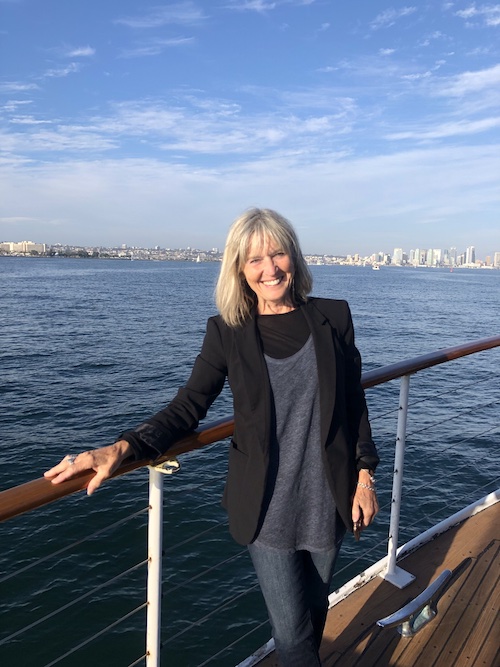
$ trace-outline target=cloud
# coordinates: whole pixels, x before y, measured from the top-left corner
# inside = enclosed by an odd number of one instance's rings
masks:
[[[185,247],[195,242],[201,247],[222,246],[229,222],[249,205],[272,206],[297,223],[305,252],[347,253],[356,251],[368,254],[401,238],[401,224],[407,240],[412,234],[421,238],[421,232],[414,231],[424,220],[437,219],[440,223],[440,233],[449,237],[451,245],[477,245],[473,226],[479,214],[484,225],[490,228],[488,245],[482,254],[500,249],[497,213],[500,201],[496,175],[500,172],[500,146],[491,145],[471,147],[465,146],[400,151],[392,155],[358,156],[316,155],[314,160],[304,161],[303,156],[294,154],[225,163],[222,168],[200,167],[193,169],[179,163],[150,159],[109,159],[67,160],[50,164],[29,165],[22,170],[6,170],[0,179],[0,193],[5,217],[36,218],[37,225],[18,225],[20,234],[38,241],[114,245],[125,242],[134,245]],[[45,221],[55,221],[53,202],[57,202],[57,231],[46,226]],[[433,241],[426,232],[425,242],[432,245]],[[346,224],[356,235],[346,234]]]
[[[330,89],[322,89],[313,94],[310,90],[277,93],[270,110],[257,112],[225,99],[208,98],[192,93],[177,96],[176,103],[150,99],[134,102],[125,102],[113,105],[107,116],[96,116],[71,124],[53,122],[50,128],[42,130],[33,116],[15,115],[13,122],[23,128],[23,132],[4,134],[1,143],[4,150],[19,155],[55,154],[64,152],[126,150],[142,154],[152,152],[182,153],[185,160],[189,156],[210,155],[218,162],[223,161],[231,155],[264,155],[268,152],[281,152],[296,151],[303,154],[326,150],[339,150],[339,139],[350,132],[357,117],[358,110],[352,99],[335,96]],[[266,90],[253,92],[258,100],[270,96]]]
[[[17,111],[18,107],[32,104],[34,102],[31,100],[9,100],[3,105],[2,109],[8,113]]]
[[[270,2],[266,0],[233,0],[230,5],[225,6],[229,9],[240,11],[255,11],[259,13],[263,13],[267,11],[272,10],[276,8],[277,4],[276,2]]]
[[[90,57],[96,54],[96,50],[88,45],[87,46],[74,48],[67,51],[66,56],[71,58],[78,57]]]
[[[195,39],[192,37],[172,37],[174,38],[156,39],[152,39],[137,45],[128,49],[125,49],[121,52],[120,57],[125,58],[131,58],[153,56],[161,55],[166,49],[185,46],[194,43]]]
[[[500,4],[494,5],[483,5],[478,7],[474,4],[465,9],[457,11],[455,14],[469,22],[472,19],[481,19],[486,26],[493,27],[500,26]]]
[[[5,93],[15,92],[13,93],[35,90],[39,90],[39,86],[34,83],[12,82],[7,82],[3,83],[0,83],[0,92],[7,92]]]
[[[419,42],[419,46],[424,47],[426,47],[430,45],[432,41],[440,39],[446,39],[446,35],[440,31],[435,31],[427,35]]]
[[[70,63],[69,65],[53,68],[46,70],[42,75],[43,78],[62,78],[78,72],[82,69],[80,63]]]
[[[500,83],[500,63],[490,68],[476,71],[462,73],[449,79],[440,89],[439,94],[449,96],[456,96],[458,97],[498,87]]]
[[[227,9],[242,11],[254,11],[260,13],[264,13],[268,11],[273,10],[280,6],[286,5],[301,6],[308,6],[314,4],[317,0],[279,0],[275,1],[263,0],[229,0],[230,4],[224,6]],[[322,24],[321,30],[326,29],[330,24]]]
[[[396,49],[390,48],[382,48],[380,49],[379,50],[379,55],[384,56],[388,56],[394,54],[396,51]]]
[[[192,2],[188,1],[155,8],[143,16],[131,17],[125,17],[117,19],[113,22],[135,29],[148,29],[157,28],[172,24],[193,26],[199,24],[207,18],[203,10]]]
[[[70,126],[54,126],[49,129],[41,129],[37,123],[20,124],[28,130],[6,134],[6,132],[0,133],[0,142],[4,153],[14,155],[34,156],[45,153],[48,159],[53,159],[53,155],[66,152],[70,155],[77,153],[98,152],[108,151],[118,146],[116,139],[88,127]]]
[[[18,117],[14,117],[10,119],[10,123],[14,124],[23,125],[33,125],[50,124],[53,122],[49,120],[42,120],[36,119],[31,116],[20,116]]]
[[[404,80],[413,81],[430,78],[432,74],[429,70],[424,72],[416,73],[404,74],[400,77]]]
[[[413,7],[404,7],[400,9],[387,9],[382,12],[371,22],[370,26],[372,30],[377,30],[393,26],[398,20],[406,16],[408,16],[416,12],[418,8],[411,6]]]
[[[430,130],[426,129],[394,133],[386,136],[391,140],[405,140],[410,139],[415,140],[441,139],[456,136],[462,136],[481,133],[500,127],[500,117],[495,118],[489,118],[473,121],[466,120],[454,122],[450,122],[439,125]]]

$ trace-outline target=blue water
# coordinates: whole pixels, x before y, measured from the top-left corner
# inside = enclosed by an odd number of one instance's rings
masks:
[[[1,343],[0,350],[0,490],[34,479],[68,452],[76,452],[113,441],[119,433],[163,406],[187,377],[202,340],[206,319],[215,312],[212,295],[219,265],[194,263],[1,257],[0,262]],[[225,444],[183,456],[181,474],[166,481],[163,652],[165,665],[188,667],[200,664],[265,618],[258,590],[226,608],[221,614],[172,640],[168,639],[208,612],[216,599],[222,601],[256,583],[244,553],[215,573],[177,590],[177,586],[198,572],[242,551],[229,539],[219,502],[225,470]],[[500,318],[500,271],[383,268],[377,272],[361,267],[314,266],[315,294],[349,300],[365,370],[498,333]],[[406,494],[409,500],[406,512],[407,537],[429,526],[435,509],[457,510],[477,488],[492,489],[491,471],[500,476],[498,417],[500,394],[497,352],[479,354],[474,364],[461,360],[411,379],[418,402],[445,388],[447,393],[436,402],[417,404],[410,413]],[[63,559],[53,558],[17,577],[0,583],[0,639],[145,558],[145,519],[144,512],[122,527],[90,540]],[[79,494],[1,525],[0,578],[147,505],[147,472],[139,471],[105,485],[91,500]],[[49,664],[61,653],[144,602],[144,571],[143,567],[58,615],[46,626],[35,627],[0,648],[0,664],[36,667]],[[143,616],[142,612],[58,665],[128,665],[143,653]],[[367,393],[374,431],[383,459],[379,479],[381,505],[390,499],[392,451],[395,437],[397,382]],[[387,512],[383,510],[374,529],[357,545],[347,541],[339,567],[352,576],[362,567],[358,565],[349,573],[350,560],[362,553],[366,564],[383,553],[376,546],[387,527]],[[267,625],[209,664],[232,666],[269,638]],[[214,406],[208,420],[231,414],[231,398],[225,391]],[[207,537],[177,548],[179,541],[214,525]],[[465,416],[453,422],[442,421],[448,410]],[[426,486],[440,489],[438,504]],[[424,502],[425,510],[414,511],[415,498]],[[348,578],[344,572],[335,585]],[[439,475],[448,466],[445,480]]]

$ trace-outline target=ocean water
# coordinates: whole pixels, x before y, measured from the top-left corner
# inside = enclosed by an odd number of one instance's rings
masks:
[[[0,491],[36,478],[64,455],[108,443],[166,403],[186,379],[201,343],[207,317],[215,312],[212,296],[219,265],[195,263],[0,257],[1,344],[0,349]],[[89,500],[83,492],[0,525],[0,663],[26,667],[43,667],[144,602],[145,567],[134,569],[110,584],[104,583],[146,558],[147,471],[141,470],[109,483]],[[182,457],[182,472],[165,480],[163,651],[162,664],[183,667],[201,665],[219,651],[223,652],[207,665],[234,665],[270,638],[264,610],[246,552],[230,540],[220,502],[226,467],[226,444],[220,443]],[[499,350],[452,362],[412,378],[402,537],[408,539],[440,518],[499,485],[500,467],[498,406],[500,401]],[[498,334],[500,318],[500,271],[386,268],[377,272],[361,267],[314,266],[315,295],[349,300],[365,371],[449,346]],[[339,585],[382,555],[387,527],[399,384],[394,382],[367,392],[374,434],[383,460],[377,478],[382,509],[373,529],[366,533],[359,544],[346,540],[334,585]],[[127,666],[144,652],[144,614],[142,610],[57,664]],[[213,407],[207,421],[232,413],[231,396],[225,390]],[[57,557],[49,555],[86,536],[93,537]],[[3,639],[29,623],[34,626],[3,644]],[[224,652],[223,648],[247,632],[249,636]],[[58,608],[77,598],[79,603],[56,614]],[[48,622],[36,624],[39,617],[54,613]],[[216,615],[212,609],[227,600],[227,605]],[[37,565],[13,577],[20,568]],[[191,580],[206,569],[205,576]]]

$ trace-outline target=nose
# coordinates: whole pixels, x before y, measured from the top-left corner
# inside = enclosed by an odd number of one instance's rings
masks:
[[[278,267],[274,257],[270,256],[266,256],[265,258],[264,267],[266,272],[273,275],[275,274]]]

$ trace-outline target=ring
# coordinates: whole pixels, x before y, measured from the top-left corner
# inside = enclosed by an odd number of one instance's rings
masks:
[[[67,462],[71,465],[73,465],[78,455],[79,454],[69,454],[65,457]]]

